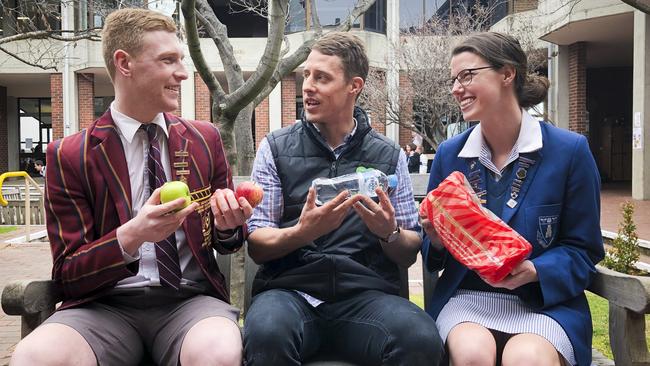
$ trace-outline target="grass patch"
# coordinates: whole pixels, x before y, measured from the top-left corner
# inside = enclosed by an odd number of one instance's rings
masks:
[[[409,299],[412,302],[421,308],[424,309],[424,299],[422,294],[410,294]]]
[[[585,291],[591,312],[592,318],[593,328],[592,347],[596,349],[611,360],[613,357],[610,346],[608,330],[608,304],[607,300],[587,291]]]
[[[609,309],[607,300],[587,291],[585,291],[591,312],[594,331],[592,340],[593,344],[592,346],[610,359],[614,359],[610,347],[608,326],[609,322],[608,315]],[[646,340],[650,345],[650,316],[646,314],[645,318],[646,328],[645,332]]]
[[[11,232],[17,229],[17,227],[15,226],[0,226],[0,234],[3,234]]]

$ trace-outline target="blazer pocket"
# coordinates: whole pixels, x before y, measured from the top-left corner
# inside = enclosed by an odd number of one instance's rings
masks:
[[[549,204],[551,205],[535,206],[526,208],[526,238],[533,246],[538,245],[543,248],[547,248],[555,242],[559,234],[561,211],[561,204]]]

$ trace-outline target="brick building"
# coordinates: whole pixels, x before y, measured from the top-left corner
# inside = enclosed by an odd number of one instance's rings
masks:
[[[540,39],[539,47],[549,51],[548,73],[552,86],[546,106],[550,119],[560,126],[587,135],[604,181],[632,181],[634,198],[650,199],[650,168],[650,150],[642,141],[649,141],[648,115],[649,101],[644,89],[650,84],[646,55],[649,43],[647,15],[617,0],[510,0],[500,1],[500,12],[494,18],[494,30],[507,32],[516,22],[532,22]],[[80,130],[105,111],[113,97],[112,86],[104,68],[100,42],[80,41],[73,47],[69,47],[56,70],[44,70],[29,66],[4,54],[0,56],[0,171],[23,169],[27,159],[42,159],[47,143]],[[398,89],[409,88],[407,80],[399,70],[392,70],[386,65],[387,51],[403,29],[457,6],[470,6],[479,1],[487,3],[496,0],[376,0],[375,5],[358,20],[352,30],[366,42],[372,68],[385,70],[389,86]],[[271,94],[256,107],[251,127],[257,145],[268,132],[294,122],[302,108],[301,71],[299,67],[294,73],[284,77]],[[254,71],[265,46],[268,27],[265,19],[239,13],[221,19],[227,26],[235,54],[245,75]],[[181,86],[180,116],[210,121],[210,96],[206,86],[195,71],[191,59],[187,56],[186,65],[190,76]],[[285,29],[292,48],[301,44],[310,27],[310,9],[302,7],[300,0],[290,0],[291,17]],[[92,12],[93,5],[106,0],[74,0],[87,6],[61,6],[61,24],[101,26],[102,19]],[[355,0],[337,0],[332,2],[316,2],[322,26],[337,25]],[[395,125],[385,125],[381,111],[369,111],[375,128],[404,145],[411,140],[410,132]],[[202,38],[202,50],[217,78],[225,79],[216,48],[211,40]],[[225,0],[210,1],[220,14],[227,13]],[[6,15],[2,21],[3,35],[8,35],[6,27],[8,23]],[[642,139],[632,147],[633,136]],[[22,43],[18,42],[13,45],[19,49]],[[48,0],[53,2],[68,3],[60,0]]]
[[[535,23],[536,35],[548,49],[548,73],[551,84],[547,105],[550,119],[560,126],[587,136],[601,175],[603,182],[631,182],[633,199],[650,199],[650,139],[650,99],[647,94],[650,83],[650,21],[648,15],[618,0],[594,0],[586,1],[564,0],[514,1],[511,14],[499,21],[491,29],[507,32],[519,22]]]

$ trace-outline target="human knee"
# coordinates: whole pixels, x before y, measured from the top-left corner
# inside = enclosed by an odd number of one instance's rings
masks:
[[[262,343],[266,345],[271,344],[281,343],[299,336],[302,326],[303,319],[300,310],[292,306],[283,293],[278,291],[269,291],[260,294],[258,299],[253,303],[247,314],[244,324],[244,339],[246,344],[252,341]]]
[[[205,319],[198,323],[188,332],[182,345],[180,358],[183,365],[217,365],[222,366],[241,365],[243,351],[242,347],[241,334],[237,325],[231,321],[225,318],[216,317]]]
[[[58,366],[69,365],[73,363],[80,365],[96,365],[96,360],[91,350],[66,341],[67,337],[58,337],[52,334],[47,329],[44,331],[40,330],[34,332],[18,343],[12,355],[10,362],[11,366],[35,365],[54,366]]]
[[[505,366],[560,366],[560,357],[557,351],[551,343],[539,336],[531,335],[520,335],[512,338],[505,346],[502,357],[502,364]]]
[[[190,350],[182,355],[181,360],[181,364],[185,366],[192,365],[204,365],[227,366],[240,366],[242,363],[243,355],[243,351],[241,347],[214,347],[214,344],[212,348],[196,349]]]
[[[485,328],[475,324],[468,323],[464,323],[458,325],[452,329],[447,338],[447,346],[450,360],[453,365],[486,365],[493,366],[496,361],[496,342],[490,332]]]
[[[403,319],[399,327],[393,327],[392,332],[395,340],[404,348],[414,350],[426,350],[432,354],[442,354],[443,344],[438,332],[435,322],[427,315],[423,314],[422,316],[417,316],[407,319]]]

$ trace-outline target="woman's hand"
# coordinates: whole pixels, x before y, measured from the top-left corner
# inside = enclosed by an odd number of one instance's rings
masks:
[[[529,283],[539,281],[536,269],[533,263],[529,260],[525,260],[514,268],[503,280],[495,283],[488,283],[494,287],[506,288],[512,290]]]
[[[437,250],[441,250],[445,248],[444,247],[439,237],[432,224],[428,219],[425,213],[421,211],[419,212],[420,218],[420,224],[424,232],[430,240],[433,248]]]

